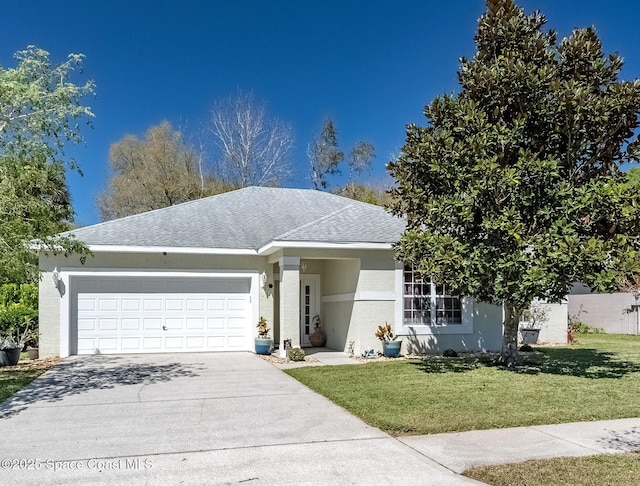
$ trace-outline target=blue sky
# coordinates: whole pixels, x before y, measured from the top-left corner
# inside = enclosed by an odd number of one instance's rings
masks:
[[[473,56],[477,20],[486,7],[483,0],[415,1],[337,0],[203,1],[136,0],[84,1],[4,0],[0,22],[0,65],[13,66],[12,54],[32,43],[49,51],[53,60],[62,62],[70,51],[87,55],[83,73],[96,82],[97,98],[86,100],[95,113],[94,128],[85,130],[86,145],[69,150],[79,161],[85,177],[72,173],[68,177],[78,224],[86,225],[100,221],[94,199],[107,186],[109,146],[129,133],[142,136],[147,129],[165,119],[186,132],[206,121],[213,101],[241,89],[250,90],[267,103],[270,114],[290,123],[295,131],[295,177],[286,185],[309,188],[306,146],[328,116],[335,122],[341,147],[346,153],[360,139],[375,144],[377,155],[370,178],[377,181],[386,177],[384,166],[404,143],[404,128],[407,123],[424,124],[423,107],[439,94],[457,91],[456,74],[459,56]],[[539,9],[547,16],[549,26],[563,38],[575,27],[595,26],[608,53],[618,51],[625,60],[623,79],[640,78],[640,31],[637,27],[640,5],[636,0],[519,0],[527,13]]]

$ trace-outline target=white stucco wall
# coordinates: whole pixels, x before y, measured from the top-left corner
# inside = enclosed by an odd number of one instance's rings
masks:
[[[543,322],[540,330],[538,342],[540,344],[567,344],[568,314],[568,305],[567,301],[562,303],[554,304],[544,304],[542,305],[548,309],[548,317],[547,321]]]
[[[619,334],[640,334],[637,311],[631,307],[640,302],[636,302],[632,294],[619,292],[608,294],[593,294],[589,293],[573,294],[568,296],[568,315],[577,317],[581,321],[592,327],[603,329],[606,333]]]
[[[447,349],[452,349],[458,352],[497,351],[501,348],[503,312],[501,307],[490,304],[474,302],[469,299],[464,299],[470,302],[470,312],[471,328],[470,332],[459,332],[456,326],[434,328],[432,332],[417,333],[408,329],[403,337],[402,352],[418,354],[441,353]]]
[[[41,355],[46,356],[58,355],[60,347],[60,322],[62,298],[52,283],[51,271],[57,267],[61,273],[72,271],[110,269],[169,272],[174,271],[248,271],[267,272],[267,285],[259,290],[259,316],[266,317],[277,338],[299,338],[299,316],[298,283],[301,269],[297,265],[290,266],[280,275],[280,263],[284,257],[298,257],[306,263],[306,273],[321,275],[321,317],[329,348],[347,351],[352,341],[357,354],[368,348],[381,349],[381,344],[374,336],[377,326],[389,322],[403,338],[403,352],[440,352],[450,347],[459,351],[494,350],[500,349],[502,310],[494,305],[472,304],[472,325],[466,333],[439,329],[431,333],[411,333],[402,326],[402,296],[398,281],[398,267],[391,250],[381,250],[289,249],[268,256],[168,254],[100,253],[88,258],[84,266],[75,258],[53,257],[41,257],[41,267],[45,271],[40,286]],[[286,334],[280,334],[282,325]]]
[[[270,328],[274,325],[274,306],[273,289],[268,286],[274,282],[273,265],[268,263],[266,258],[240,255],[189,255],[159,252],[152,254],[126,253],[95,253],[93,257],[88,257],[83,266],[77,257],[67,258],[60,256],[40,256],[40,267],[43,271],[39,286],[39,303],[40,353],[41,357],[60,355],[61,318],[65,315],[69,315],[69,308],[65,314],[62,304],[71,300],[62,298],[67,289],[63,287],[62,294],[53,285],[52,271],[57,268],[62,279],[70,272],[88,272],[117,270],[132,271],[156,271],[165,273],[175,271],[244,271],[267,272],[267,284],[258,290],[259,300],[259,314],[267,318]],[[68,321],[61,324],[68,326]],[[257,333],[256,328],[251,331]]]

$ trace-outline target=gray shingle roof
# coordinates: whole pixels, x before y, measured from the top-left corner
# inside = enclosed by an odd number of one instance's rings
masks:
[[[150,247],[245,249],[256,250],[273,242],[363,243],[392,243],[398,240],[404,228],[404,222],[386,212],[383,208],[320,191],[300,189],[250,187],[165,208],[69,231],[88,246],[103,245]]]

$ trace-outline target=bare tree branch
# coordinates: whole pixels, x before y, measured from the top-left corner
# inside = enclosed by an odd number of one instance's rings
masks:
[[[210,130],[217,148],[216,164],[221,178],[229,184],[240,187],[255,186],[277,186],[291,176],[290,156],[293,146],[293,133],[289,126],[277,119],[268,117],[264,103],[256,101],[253,94],[239,91],[235,96],[230,96],[217,101],[212,108]]]

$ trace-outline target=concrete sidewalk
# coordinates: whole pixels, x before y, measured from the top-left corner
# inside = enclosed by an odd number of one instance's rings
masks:
[[[417,436],[396,437],[396,440],[410,447],[425,457],[458,474],[471,467],[522,462],[531,459],[543,459],[570,456],[581,456],[636,451],[640,451],[640,418],[573,423],[451,433]],[[346,353],[324,348],[310,348],[306,353],[317,361],[310,363],[298,363],[274,364],[279,368],[284,369],[303,366],[321,366],[343,364],[363,364]]]
[[[543,459],[567,456],[579,456],[636,451],[640,450],[640,418],[548,425],[430,435],[401,437],[397,439],[426,457],[456,473],[460,473],[467,469],[476,466],[522,462],[531,459]]]

